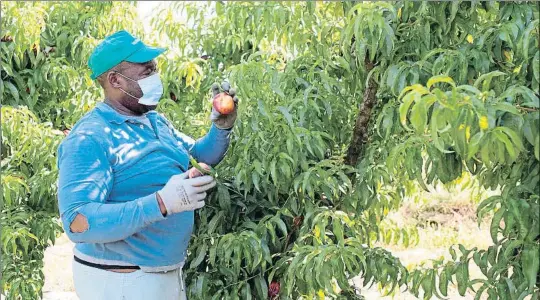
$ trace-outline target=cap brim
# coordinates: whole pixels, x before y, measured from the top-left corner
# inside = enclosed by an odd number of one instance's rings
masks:
[[[147,62],[155,58],[167,50],[165,48],[149,47],[143,47],[125,59],[126,61],[134,63],[142,63]]]

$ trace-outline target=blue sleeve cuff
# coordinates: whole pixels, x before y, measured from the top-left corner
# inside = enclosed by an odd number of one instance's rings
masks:
[[[145,222],[147,225],[155,222],[160,221],[165,219],[159,207],[158,201],[156,197],[156,192],[147,196],[143,197],[139,200],[138,205],[142,207],[142,211],[144,216]]]
[[[223,140],[229,140],[233,127],[232,127],[229,129],[221,129],[217,127],[213,122],[208,133],[208,136],[212,137],[212,139]]]

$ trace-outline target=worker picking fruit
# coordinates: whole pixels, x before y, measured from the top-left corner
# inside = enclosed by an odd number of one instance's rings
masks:
[[[88,61],[92,76],[103,89],[104,99],[75,124],[58,149],[58,204],[63,227],[67,235],[75,244],[73,262],[73,279],[77,295],[81,300],[149,299],[185,300],[186,294],[182,269],[186,261],[188,245],[193,231],[195,210],[203,208],[209,192],[217,185],[211,168],[222,161],[229,147],[230,137],[237,115],[238,98],[228,82],[212,85],[213,103],[210,118],[212,124],[207,134],[197,140],[176,130],[168,119],[155,111],[164,91],[155,58],[167,49],[148,46],[123,29],[107,37],[95,48]],[[190,162],[198,167],[189,169]],[[190,122],[189,117],[181,122]]]

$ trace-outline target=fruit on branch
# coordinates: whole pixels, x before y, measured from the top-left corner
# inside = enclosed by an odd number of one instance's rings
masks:
[[[294,217],[293,222],[294,228],[298,228],[302,225],[304,217],[302,216],[296,216],[298,217]]]
[[[271,299],[275,299],[276,296],[278,296],[280,289],[280,283],[275,281],[271,282],[271,283],[269,287],[268,294],[268,295]]]

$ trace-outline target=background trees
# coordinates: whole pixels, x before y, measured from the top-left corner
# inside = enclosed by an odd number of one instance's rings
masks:
[[[538,7],[532,3],[452,2],[327,2],[255,2],[175,3],[163,8],[152,21],[152,34],[146,35],[135,18],[133,3],[8,3],[2,6],[2,66],[0,88],[3,97],[2,120],[2,161],[3,209],[2,220],[3,286],[12,298],[38,297],[43,279],[39,274],[43,250],[61,229],[55,220],[55,148],[63,134],[102,97],[96,84],[90,81],[85,62],[93,46],[106,35],[123,28],[144,37],[145,41],[171,47],[169,53],[157,61],[166,90],[159,108],[181,131],[200,137],[209,127],[210,85],[227,77],[237,89],[241,102],[240,115],[227,158],[217,169],[220,183],[203,210],[198,212],[186,272],[191,298],[264,299],[278,292],[281,299],[304,297],[358,298],[347,279],[362,274],[365,284],[377,283],[387,290],[406,288],[423,299],[446,295],[447,285],[456,283],[461,294],[470,289],[494,299],[521,299],[528,295],[538,298],[539,242],[539,92]],[[388,212],[401,206],[403,197],[415,189],[438,183],[451,184],[463,176],[473,175],[484,188],[499,189],[501,194],[481,201],[477,215],[493,214],[491,233],[493,244],[486,251],[457,245],[449,249],[453,260],[437,261],[423,268],[408,269],[387,251],[372,244],[388,238],[405,243],[414,242],[414,230],[389,230],[383,225]],[[484,278],[470,278],[468,268],[475,263],[484,272]],[[180,12],[187,17],[184,23],[174,16]]]

